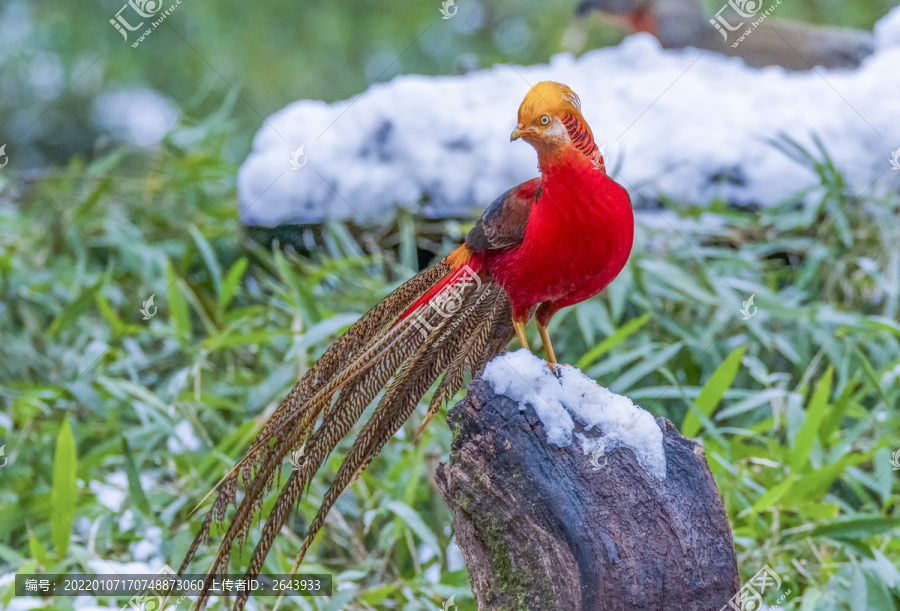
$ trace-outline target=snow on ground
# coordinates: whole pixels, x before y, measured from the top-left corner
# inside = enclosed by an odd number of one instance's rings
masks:
[[[189,451],[198,451],[202,447],[202,443],[196,434],[190,422],[183,420],[175,426],[174,431],[175,435],[167,440],[167,447],[170,453],[175,454],[180,454]]]
[[[95,494],[100,505],[115,513],[119,512],[126,497],[128,488],[127,476],[125,472],[120,470],[112,473],[107,476],[105,483],[97,481],[89,481],[89,489]]]
[[[100,94],[93,104],[92,115],[94,122],[104,131],[141,147],[148,147],[158,144],[178,123],[179,111],[172,101],[155,91],[144,88],[129,90],[119,90]]]
[[[619,46],[592,51],[577,59],[565,53],[552,58],[549,64],[524,67],[502,65],[461,76],[432,77],[408,75],[375,85],[357,97],[331,104],[313,100],[296,101],[268,118],[255,137],[252,151],[238,173],[242,220],[245,224],[266,225],[351,217],[370,222],[390,218],[398,204],[434,217],[479,215],[493,199],[508,188],[537,174],[535,153],[525,142],[508,142],[519,104],[530,86],[544,79],[568,83],[582,98],[585,116],[617,177],[629,190],[654,200],[663,195],[703,204],[718,195],[740,204],[772,205],[818,182],[811,171],[785,157],[767,142],[783,133],[812,149],[812,133],[819,136],[857,194],[879,179],[871,193],[900,185],[900,172],[891,171],[890,156],[900,145],[900,6],[876,25],[876,52],[858,69],[787,72],[780,68],[750,69],[739,59],[691,49],[663,51],[655,39],[645,34],[632,35]]]
[[[499,356],[489,362],[481,377],[491,385],[495,393],[506,396],[517,402],[523,411],[526,405],[532,406],[542,423],[549,442],[560,447],[569,447],[575,434],[585,455],[604,455],[617,448],[631,449],[640,465],[658,480],[666,478],[666,461],[662,441],[662,431],[650,413],[635,405],[626,397],[614,394],[582,374],[580,370],[570,365],[561,365],[559,379],[552,373],[547,363],[527,350],[522,349]],[[584,434],[575,431],[575,420],[584,427]]]

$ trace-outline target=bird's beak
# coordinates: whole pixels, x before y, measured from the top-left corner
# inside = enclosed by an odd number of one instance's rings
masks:
[[[525,129],[525,124],[519,123],[516,128],[512,132],[510,138],[510,142],[514,141],[525,136],[531,135],[535,135],[538,133],[532,128]]]

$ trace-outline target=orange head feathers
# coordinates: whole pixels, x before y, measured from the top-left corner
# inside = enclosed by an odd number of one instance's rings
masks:
[[[588,157],[595,157],[597,152],[592,133],[581,112],[581,103],[577,94],[566,85],[551,81],[544,81],[533,86],[526,95],[518,110],[518,125],[511,135],[511,141],[521,138],[527,141],[541,154],[547,154],[566,146],[572,145]]]
[[[533,86],[526,95],[518,110],[518,122],[527,126],[535,123],[544,114],[560,117],[566,114],[575,114],[583,121],[581,114],[581,101],[577,94],[569,87],[561,83],[550,81],[543,81]]]

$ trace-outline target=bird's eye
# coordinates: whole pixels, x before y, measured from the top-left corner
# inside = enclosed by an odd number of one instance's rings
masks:
[[[541,123],[542,125],[546,125],[549,124],[550,120],[549,116],[545,114],[541,118]]]

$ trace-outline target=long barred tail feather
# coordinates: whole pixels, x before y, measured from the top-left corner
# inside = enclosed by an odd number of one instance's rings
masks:
[[[443,376],[430,404],[426,421],[461,388],[466,364],[475,373],[504,348],[513,335],[509,301],[504,291],[488,278],[477,277],[476,269],[443,260],[404,284],[359,320],[331,346],[290,392],[260,431],[252,447],[220,483],[218,495],[178,572],[182,575],[202,544],[208,541],[212,521],[223,522],[228,505],[235,505],[240,480],[245,494],[220,545],[197,604],[197,611],[205,609],[213,579],[227,569],[233,542],[243,543],[287,455],[299,449],[300,463],[295,466],[266,521],[248,567],[247,576],[257,576],[276,537],[302,493],[339,442],[349,433],[373,399],[394,378],[369,420],[365,423],[314,517],[295,563],[297,568],[339,495],[353,482],[405,422],[432,385]],[[234,609],[243,609],[247,596],[239,596]]]
[[[439,322],[427,339],[405,363],[371,417],[357,437],[356,441],[341,466],[308,530],[307,534],[293,565],[292,574],[297,571],[316,535],[324,524],[326,516],[344,490],[351,485],[414,411],[420,400],[435,381],[458,357],[463,347],[473,335],[464,335],[465,328],[479,325],[471,323],[477,314],[483,314],[507,303],[505,293],[496,285],[490,284],[467,297],[463,307],[451,318],[446,318]],[[258,575],[274,539],[299,496],[297,487],[292,488],[289,481],[271,513],[252,557],[245,577],[251,579]],[[241,610],[247,598],[247,594],[240,594],[236,600],[235,609]],[[510,325],[504,346],[514,333]],[[448,398],[461,388],[461,379]],[[492,324],[486,320],[484,326],[489,330]]]
[[[256,479],[264,471],[266,479],[263,490],[269,486],[274,471],[270,472],[264,468],[269,444],[275,439],[275,447],[269,451],[276,454],[283,451],[281,458],[295,448],[286,448],[277,435],[295,421],[299,412],[305,411],[302,421],[304,433],[314,424],[320,412],[310,408],[310,400],[326,386],[345,367],[371,345],[372,341],[393,324],[408,306],[453,271],[450,265],[442,261],[430,267],[401,286],[368,312],[334,343],[326,351],[294,387],[264,425],[250,449],[217,486],[220,490],[212,510],[208,513],[179,570],[182,575],[198,550],[208,539],[212,521],[222,521],[229,505],[234,505],[237,491],[238,475],[242,476],[245,487],[251,492]]]
[[[484,299],[474,312],[463,321],[463,328],[458,330],[464,341],[462,347],[453,358],[437,390],[434,394],[426,415],[416,434],[416,442],[432,418],[443,405],[450,401],[462,386],[466,364],[474,371],[479,371],[492,355],[486,359],[484,357],[491,331],[498,314],[503,309],[505,294],[502,290],[494,290],[492,298]]]

